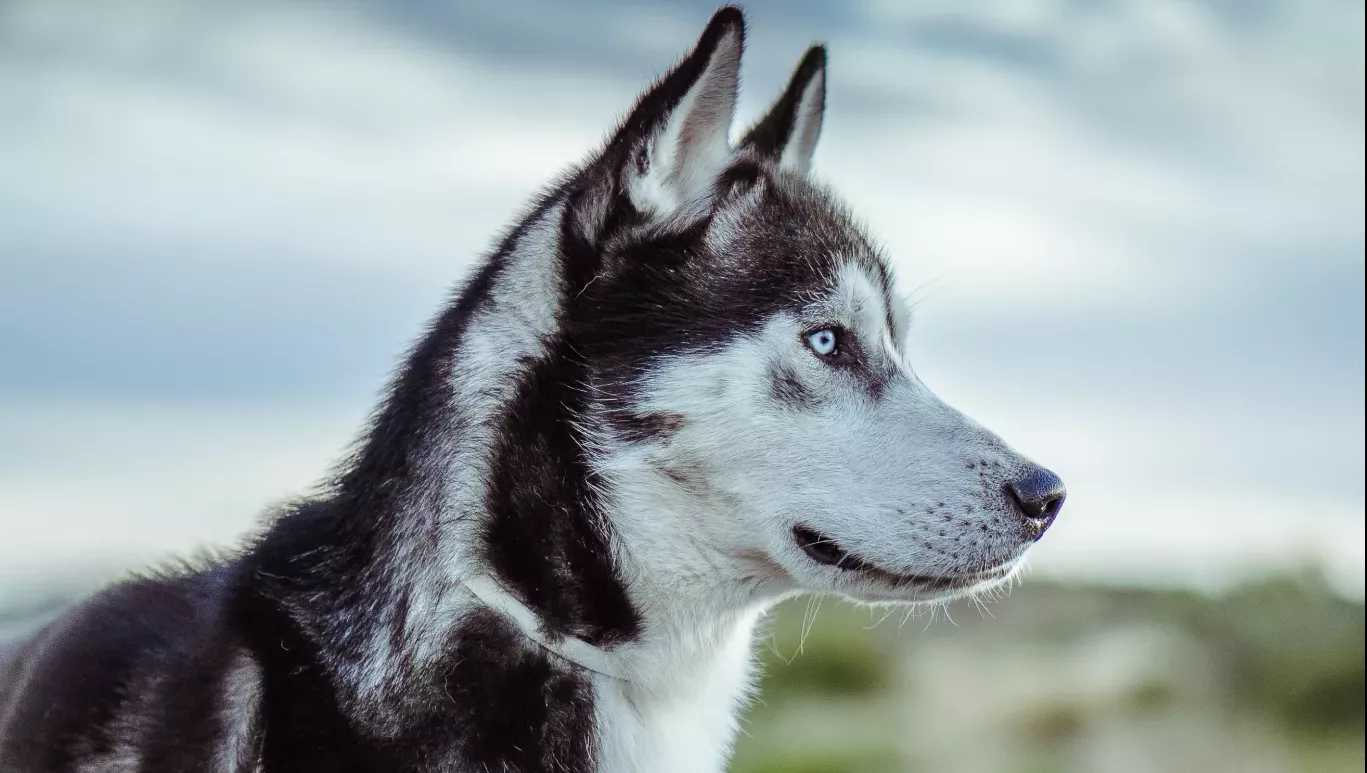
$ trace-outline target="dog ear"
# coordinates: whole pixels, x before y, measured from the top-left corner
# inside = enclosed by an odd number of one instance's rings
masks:
[[[738,8],[727,6],[718,11],[705,28],[692,52],[643,94],[609,145],[625,150],[623,182],[633,205],[641,212],[667,218],[684,217],[705,212],[718,176],[734,158],[729,135],[735,107],[744,39],[744,17]]]
[[[823,45],[813,45],[806,52],[790,79],[784,91],[768,112],[743,138],[740,147],[773,159],[782,168],[804,175],[809,168],[822,125],[825,107],[826,51]]]

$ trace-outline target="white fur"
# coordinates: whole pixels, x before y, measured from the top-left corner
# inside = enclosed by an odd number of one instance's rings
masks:
[[[485,502],[484,473],[489,466],[493,435],[500,407],[512,399],[517,380],[515,376],[522,364],[543,354],[545,337],[554,331],[563,290],[557,260],[558,226],[565,207],[557,202],[528,225],[506,258],[504,268],[491,289],[490,302],[471,319],[454,360],[456,364],[451,383],[451,399],[464,423],[440,433],[449,442],[429,463],[446,465],[440,472],[447,485],[446,499],[451,514],[481,512]],[[408,575],[411,592],[404,625],[417,649],[414,663],[422,666],[441,656],[449,631],[469,606],[465,597],[445,591],[464,578],[446,568],[474,566],[475,520],[453,517],[443,521],[437,563],[401,559],[398,563]],[[349,677],[341,683],[358,685],[353,699],[359,712],[377,711],[394,703],[387,700],[359,700],[360,695],[397,697],[389,695],[405,665],[393,649],[384,626],[376,626],[360,663],[340,661],[332,665]],[[371,714],[367,718],[382,725],[391,716]],[[419,545],[429,539],[428,534],[413,534],[412,542]],[[397,548],[404,551],[407,541],[399,540]]]
[[[809,561],[793,543],[791,529],[800,522],[835,538],[847,549],[898,574],[948,575],[999,563],[1005,569],[1023,554],[1011,504],[992,485],[984,489],[978,470],[985,460],[1001,483],[1027,462],[996,437],[940,400],[912,372],[886,324],[887,312],[874,279],[852,261],[833,279],[830,295],[813,301],[802,317],[777,315],[756,335],[741,338],[720,352],[673,358],[650,374],[641,410],[678,415],[683,428],[663,446],[622,450],[603,465],[624,493],[613,525],[636,560],[676,567],[681,579],[693,576],[732,588],[711,590],[727,598],[747,571],[734,556],[762,554],[772,557],[787,575],[764,582],[769,594],[790,590],[842,593],[866,601],[924,601],[941,599],[943,594],[891,590]],[[890,374],[885,393],[876,401],[847,373],[830,367],[803,345],[803,330],[836,322],[857,336],[865,358]],[[820,405],[799,411],[777,404],[769,393],[770,367],[783,366],[799,376]],[[705,493],[681,493],[668,477],[669,470],[685,469],[707,482]],[[941,512],[953,518],[946,528]]]
[[[252,761],[262,687],[260,667],[245,651],[239,651],[232,666],[227,672],[220,693],[222,702],[219,713],[222,724],[218,753],[213,770],[225,773],[252,773],[258,768]]]
[[[824,110],[823,101],[825,74],[824,68],[817,72],[806,86],[799,101],[790,136],[780,155],[779,167],[800,174],[806,174],[809,170],[821,129]]]
[[[702,74],[670,114],[663,128],[647,142],[645,174],[633,173],[629,185],[630,195],[638,208],[664,219],[688,219],[704,212],[715,180],[734,155],[727,136],[733,118],[742,48],[740,30],[732,28],[723,34],[711,54]]]
[[[738,716],[750,692],[755,671],[752,654],[753,633],[762,610],[757,607],[742,613],[711,618],[700,614],[692,619],[695,628],[669,631],[672,641],[662,636],[651,643],[633,646],[622,658],[633,663],[637,676],[628,682],[598,678],[596,688],[598,718],[599,768],[603,773],[623,771],[656,771],[660,773],[694,773],[723,770],[738,730]]]

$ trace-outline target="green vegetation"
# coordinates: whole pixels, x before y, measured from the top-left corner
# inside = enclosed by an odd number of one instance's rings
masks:
[[[737,752],[736,773],[877,771],[1094,773],[1102,768],[1141,771],[1362,771],[1364,760],[1364,614],[1362,604],[1336,596],[1314,577],[1277,577],[1220,595],[1027,583],[984,617],[972,606],[950,610],[955,622],[915,620],[900,626],[900,615],[874,626],[881,613],[826,601],[813,622],[807,602],[799,601],[778,609],[763,657],[765,670],[760,701],[750,710]]]

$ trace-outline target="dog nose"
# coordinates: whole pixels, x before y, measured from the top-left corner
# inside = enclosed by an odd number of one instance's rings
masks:
[[[1052,472],[1041,467],[1031,467],[1024,475],[1007,484],[1007,489],[1016,506],[1038,530],[1035,538],[1039,539],[1050,526],[1058,514],[1066,497],[1066,490],[1062,480]]]

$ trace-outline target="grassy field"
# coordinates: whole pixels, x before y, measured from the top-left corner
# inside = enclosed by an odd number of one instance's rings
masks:
[[[1256,773],[1363,771],[1364,619],[1363,605],[1340,599],[1313,580],[1284,578],[1246,586],[1221,596],[1055,585],[1032,580],[984,611],[970,605],[949,611],[953,619],[882,620],[868,610],[827,600],[818,611],[802,600],[779,610],[765,651],[766,671],[761,699],[749,712],[736,761],[736,773],[868,773],[918,771],[941,773]]]

